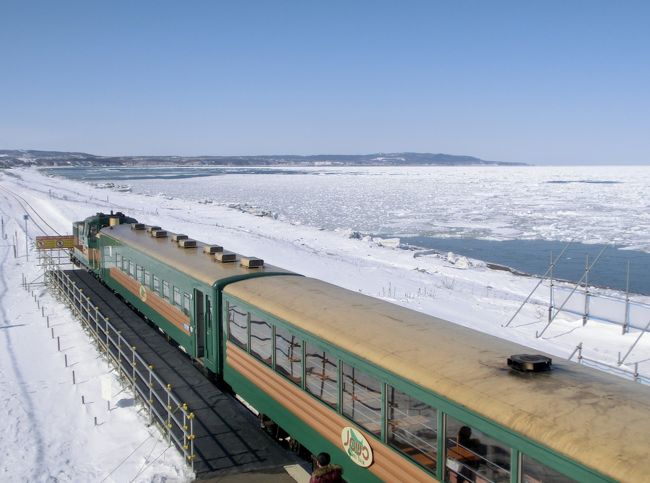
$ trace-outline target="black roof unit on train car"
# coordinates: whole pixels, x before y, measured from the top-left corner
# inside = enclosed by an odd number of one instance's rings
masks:
[[[221,263],[215,260],[214,256],[209,253],[205,253],[203,248],[207,244],[196,241],[196,247],[188,248],[180,248],[178,244],[170,242],[170,238],[163,237],[159,238],[154,237],[146,230],[139,230],[133,229],[127,223],[111,227],[107,227],[101,230],[101,234],[114,239],[138,251],[209,285],[213,285],[218,282],[233,277],[244,277],[259,273],[294,274],[290,271],[271,265],[264,265],[258,268],[248,268],[240,265],[241,256],[237,255],[237,261],[229,263]]]

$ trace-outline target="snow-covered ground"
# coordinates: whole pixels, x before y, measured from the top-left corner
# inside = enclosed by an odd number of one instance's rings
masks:
[[[20,194],[60,233],[70,233],[72,221],[82,219],[98,211],[121,210],[142,221],[207,242],[218,243],[241,254],[258,256],[267,262],[458,323],[564,358],[568,357],[579,343],[583,343],[583,355],[614,366],[619,352],[625,354],[639,334],[636,330],[622,336],[620,327],[592,321],[583,327],[581,318],[560,314],[541,339],[534,336],[547,322],[547,288],[541,288],[508,328],[502,327],[537,283],[536,279],[488,269],[481,263],[452,262],[439,256],[414,257],[413,253],[375,240],[350,238],[349,232],[324,230],[271,217],[262,217],[220,205],[199,203],[198,180],[167,181],[167,193],[183,185],[195,195],[172,199],[168,196],[110,192],[78,182],[46,177],[33,170],[20,169],[0,174],[0,185]],[[0,250],[1,273],[0,280],[0,362],[0,400],[9,411],[0,423],[3,434],[0,445],[0,479],[49,481],[56,480],[118,481],[189,478],[180,457],[172,449],[164,453],[166,446],[152,428],[147,428],[126,392],[114,396],[115,410],[108,412],[99,394],[99,376],[110,370],[97,356],[85,335],[63,307],[41,290],[37,294],[69,358],[83,383],[71,385],[71,368],[64,368],[63,360],[33,298],[19,287],[22,272],[31,280],[40,274],[31,257],[28,263],[24,257],[23,212],[18,203],[0,189],[0,207],[8,236]],[[639,362],[639,372],[650,377],[650,337],[642,338],[626,362]],[[18,256],[15,260],[10,243],[13,236],[18,238]],[[232,189],[251,189],[249,176]],[[639,236],[633,244],[646,247],[647,240]],[[33,225],[27,225],[30,237],[37,234]],[[456,222],[471,226],[472,217]],[[82,393],[91,404],[81,405]],[[625,200],[619,204],[623,218]],[[93,416],[102,424],[94,427]],[[201,184],[214,183],[213,177]]]

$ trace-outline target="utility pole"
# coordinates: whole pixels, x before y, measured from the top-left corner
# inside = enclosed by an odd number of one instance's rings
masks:
[[[25,239],[26,253],[26,257],[27,261],[29,261],[28,250],[28,239],[27,222],[29,218],[29,215],[25,214],[23,216],[25,227]]]

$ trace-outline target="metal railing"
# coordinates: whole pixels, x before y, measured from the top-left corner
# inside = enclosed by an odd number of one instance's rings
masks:
[[[147,363],[138,353],[136,347],[131,345],[99,310],[68,275],[59,268],[55,261],[46,263],[46,284],[53,289],[56,296],[70,307],[96,342],[99,349],[117,370],[119,375],[131,388],[134,395],[147,410],[150,423],[155,423],[160,426],[169,443],[173,442],[193,470],[195,457],[194,444],[194,415],[189,409],[174,393],[171,385],[166,383],[155,373],[153,365]]]
[[[632,366],[634,369],[628,369],[619,364],[615,365],[604,363],[595,359],[590,358],[583,355],[583,345],[581,342],[574,350],[567,360],[571,361],[577,355],[576,361],[580,364],[582,364],[599,369],[606,372],[609,372],[641,384],[650,385],[650,377],[639,374],[638,367],[639,363],[637,362],[629,364],[625,364],[625,366]],[[619,363],[620,361],[620,354],[619,356]]]
[[[626,292],[624,296],[611,295],[593,292],[588,285],[571,294],[569,287],[554,284],[550,286],[551,294],[549,304],[549,310],[556,312],[563,312],[581,317],[584,325],[590,320],[597,320],[621,326],[623,334],[628,333],[631,329],[646,330],[646,321],[650,319],[650,305],[644,303],[631,300],[630,294]]]

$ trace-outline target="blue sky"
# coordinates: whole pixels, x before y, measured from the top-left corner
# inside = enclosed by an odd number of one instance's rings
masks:
[[[541,2],[431,1],[128,1],[1,1],[0,6],[0,148],[74,150],[102,154],[278,154],[355,153],[412,151],[476,155],[484,159],[545,164],[650,164],[650,2],[550,1]]]

